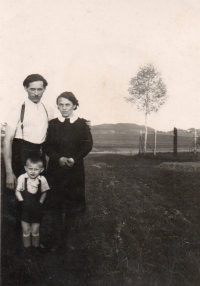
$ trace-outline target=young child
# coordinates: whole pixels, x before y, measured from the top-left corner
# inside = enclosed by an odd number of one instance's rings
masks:
[[[39,229],[40,225],[43,215],[43,204],[45,200],[46,196],[46,191],[49,190],[49,186],[47,182],[45,177],[40,175],[43,170],[44,170],[43,165],[43,161],[39,157],[34,156],[27,158],[25,167],[26,173],[19,176],[17,183],[16,191],[15,193],[18,200],[20,204],[21,216],[21,221],[23,236],[23,244],[26,249],[31,246],[32,241],[32,246],[38,249],[39,247]]]

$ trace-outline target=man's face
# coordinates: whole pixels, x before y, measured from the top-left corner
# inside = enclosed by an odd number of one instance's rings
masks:
[[[42,97],[45,90],[45,88],[43,86],[43,81],[35,81],[30,83],[29,82],[29,87],[25,87],[25,91],[26,90],[28,94],[28,98],[34,103],[38,103]]]

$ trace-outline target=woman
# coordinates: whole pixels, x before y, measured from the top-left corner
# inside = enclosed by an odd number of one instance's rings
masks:
[[[93,142],[90,130],[86,120],[79,118],[74,114],[74,110],[76,110],[79,105],[78,101],[72,92],[64,92],[57,97],[57,104],[60,114],[57,119],[50,120],[46,142],[46,152],[49,157],[48,170],[48,179],[52,192],[52,201],[55,214],[54,215],[61,218],[63,212],[66,214],[84,213],[86,208],[85,197],[85,180],[84,163],[83,159],[92,149]],[[59,221],[57,220],[56,224],[58,225]]]

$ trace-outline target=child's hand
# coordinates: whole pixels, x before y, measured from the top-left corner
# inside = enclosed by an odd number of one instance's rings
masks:
[[[38,207],[36,208],[38,208],[38,212],[41,214],[43,214],[44,210],[44,206],[42,202],[41,204],[40,200],[38,203]]]
[[[21,211],[24,205],[24,200],[20,200],[22,201],[18,201],[19,207],[19,208]]]

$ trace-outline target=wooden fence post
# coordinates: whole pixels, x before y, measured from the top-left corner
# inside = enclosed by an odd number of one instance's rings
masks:
[[[177,128],[174,128],[174,132],[173,143],[173,151],[174,149],[173,154],[175,156],[177,156]]]
[[[197,147],[197,132],[195,128],[194,137],[194,152],[196,155]]]
[[[154,149],[154,157],[156,154],[156,143],[157,135],[157,131],[155,129],[155,136]]]
[[[140,131],[140,135],[139,144],[139,154],[142,153],[142,131]]]

